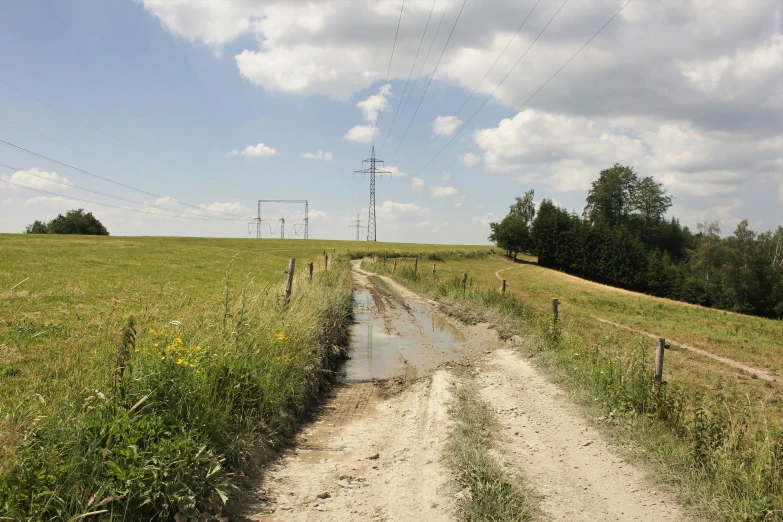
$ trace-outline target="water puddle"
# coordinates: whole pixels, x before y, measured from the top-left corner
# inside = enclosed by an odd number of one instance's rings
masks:
[[[402,375],[418,374],[436,367],[443,362],[456,359],[468,342],[462,332],[450,324],[444,316],[426,310],[416,302],[406,301],[407,308],[383,298],[367,289],[360,286],[354,293],[354,313],[356,321],[352,328],[350,358],[341,369],[346,382],[359,382]]]

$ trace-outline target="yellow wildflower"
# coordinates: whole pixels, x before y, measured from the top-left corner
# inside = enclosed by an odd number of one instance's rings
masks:
[[[286,336],[285,332],[281,331],[282,332],[279,332],[276,336],[279,341],[284,341],[286,340]]]

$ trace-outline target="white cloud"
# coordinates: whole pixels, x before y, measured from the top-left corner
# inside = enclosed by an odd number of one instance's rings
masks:
[[[430,212],[428,208],[419,206],[411,203],[402,203],[386,200],[376,209],[378,216],[381,217],[395,219],[410,216],[419,217],[428,215]]]
[[[308,218],[310,222],[329,222],[330,218],[328,214],[324,211],[318,210],[310,210],[308,213]]]
[[[397,167],[395,166],[386,166],[381,169],[387,171],[391,174],[385,174],[394,177],[402,177],[406,175]]]
[[[320,149],[316,153],[312,153],[306,152],[300,154],[300,157],[308,159],[315,159],[328,161],[332,160],[332,152],[325,152]]]
[[[38,205],[50,208],[59,208],[72,207],[80,202],[63,196],[39,196],[27,199],[24,203],[25,208]]]
[[[67,178],[60,176],[55,172],[50,172],[40,171],[38,168],[34,167],[23,171],[17,171],[9,176],[5,174],[0,175],[0,179],[12,183],[18,184],[37,189],[51,191],[63,192],[69,190],[70,187],[62,183],[71,184]],[[23,189],[9,185],[4,185],[13,190],[23,190]]]
[[[466,153],[461,159],[462,163],[469,168],[473,166],[480,161],[480,157],[472,153]]]
[[[448,186],[432,186],[431,189],[433,197],[439,198],[443,198],[452,197],[459,193],[456,188]]]
[[[442,134],[445,136],[451,136],[464,122],[455,116],[439,116],[432,122],[432,129],[435,134]]]
[[[451,178],[451,176],[449,172],[447,171],[443,171],[441,176],[443,181],[449,181]]]
[[[391,86],[386,86],[385,90],[382,85],[378,90],[378,93],[370,96],[364,100],[359,101],[356,105],[361,111],[365,121],[375,124],[379,111],[390,111],[390,106],[387,100],[387,97],[391,96]]]
[[[411,186],[414,191],[419,191],[424,187],[425,183],[423,178],[417,177],[412,178],[412,182]]]
[[[488,226],[491,222],[495,222],[499,220],[499,217],[494,213],[487,213],[480,217],[472,217],[472,224],[479,224],[484,226]]]
[[[231,214],[242,216],[248,216],[248,218],[252,218],[254,212],[244,205],[238,202],[214,202],[210,204],[200,204],[198,208],[191,208],[184,210],[184,213],[194,216],[203,217],[220,217],[218,213]],[[165,200],[163,202],[165,205]]]
[[[167,196],[165,197],[155,199],[155,207],[167,207],[172,208],[177,206],[179,204],[172,198]]]
[[[264,156],[273,156],[278,154],[276,150],[268,146],[261,142],[256,145],[248,145],[242,152],[235,149],[225,155],[229,157],[240,155],[245,157]]]
[[[374,131],[374,125],[359,125],[352,128],[344,135],[344,139],[360,143],[371,143]]]

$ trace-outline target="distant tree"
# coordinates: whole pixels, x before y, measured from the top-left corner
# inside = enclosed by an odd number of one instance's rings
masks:
[[[709,280],[711,267],[715,260],[717,252],[716,251],[720,242],[720,221],[708,222],[697,223],[697,229],[702,236],[695,259],[696,268],[705,271],[705,293],[709,292]]]
[[[634,188],[638,179],[637,173],[632,168],[616,164],[612,167],[601,171],[597,180],[593,182],[588,194],[584,211],[585,215],[591,223],[603,222],[613,227],[623,224],[627,219],[632,208],[631,204]]]
[[[521,216],[510,212],[500,223],[490,223],[491,235],[490,233],[489,240],[494,242],[498,247],[502,248],[515,259],[518,253],[530,250],[530,236],[527,224]]]
[[[37,220],[26,228],[26,233],[72,234],[89,235],[109,235],[109,233],[102,223],[90,213],[85,213],[83,209],[68,211],[65,216],[61,214],[49,222],[45,223]]]
[[[530,190],[526,191],[523,197],[516,197],[514,204],[510,206],[510,214],[518,215],[523,218],[526,224],[531,224],[536,212],[534,201],[534,190]]]
[[[44,234],[48,233],[47,224],[36,219],[34,222],[26,227],[25,233],[30,234]]]
[[[648,176],[639,179],[631,185],[630,198],[629,202],[631,211],[635,211],[646,223],[652,225],[661,223],[666,212],[672,205],[672,197],[666,194],[666,189],[663,188],[661,183],[656,182],[652,177]]]

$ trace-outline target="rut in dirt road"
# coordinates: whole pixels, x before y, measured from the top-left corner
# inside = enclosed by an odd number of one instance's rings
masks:
[[[541,508],[536,520],[599,521],[686,520],[674,500],[654,490],[638,469],[612,453],[612,449],[566,400],[560,389],[543,378],[530,364],[507,347],[487,325],[462,326],[438,314],[432,301],[422,298],[388,278],[382,278],[386,285],[374,285],[366,273],[353,267],[357,293],[354,343],[360,344],[346,368],[347,382],[335,389],[319,417],[303,429],[295,446],[270,467],[238,520],[297,521],[459,521],[457,498],[465,498],[468,492],[461,492],[445,456],[454,424],[449,413],[454,386],[470,383],[498,417],[502,428],[493,453],[511,476],[521,477]],[[369,352],[361,330],[369,325],[382,333]],[[444,349],[443,330],[459,329],[452,352]],[[350,378],[378,371],[385,379],[369,380]],[[449,326],[436,327],[434,316]]]

